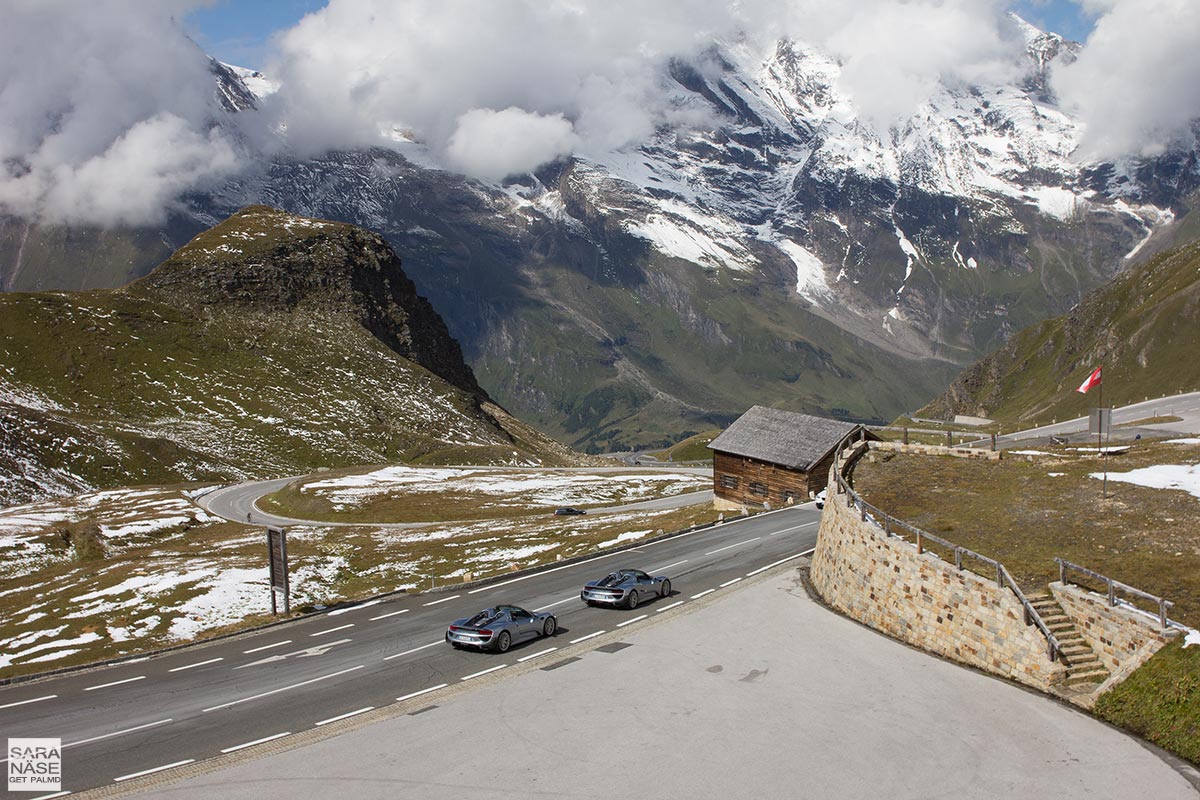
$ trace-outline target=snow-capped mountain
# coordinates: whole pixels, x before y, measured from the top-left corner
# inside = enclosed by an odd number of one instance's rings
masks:
[[[724,423],[755,402],[842,416],[885,419],[921,405],[946,386],[959,368],[1002,344],[1012,332],[1070,308],[1087,291],[1157,246],[1154,234],[1167,239],[1200,182],[1195,146],[1148,161],[1081,165],[1072,158],[1083,131],[1054,98],[1048,76],[1058,63],[1074,58],[1081,46],[1018,22],[1024,35],[1025,65],[1018,79],[995,85],[942,84],[910,119],[881,133],[839,88],[837,60],[797,41],[780,41],[765,54],[740,41],[716,44],[699,59],[672,61],[660,77],[681,117],[711,120],[706,126],[663,128],[640,146],[574,156],[499,184],[480,183],[439,167],[433,148],[400,133],[386,146],[313,158],[263,157],[259,167],[212,193],[190,198],[190,219],[174,218],[166,238],[213,223],[243,205],[263,201],[296,213],[351,222],[382,232],[401,255],[407,272],[444,318],[485,389],[508,409],[574,445],[598,449],[648,444]],[[222,108],[253,114],[274,86],[261,75],[213,63]]]

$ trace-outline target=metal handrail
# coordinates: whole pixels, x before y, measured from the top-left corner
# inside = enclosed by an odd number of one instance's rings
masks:
[[[997,585],[1001,588],[1009,588],[1023,606],[1026,625],[1035,625],[1048,641],[1048,656],[1052,662],[1058,661],[1061,655],[1061,644],[1002,563],[936,536],[895,517],[868,503],[852,488],[838,465],[843,448],[840,444],[835,454],[834,469],[835,480],[839,493],[847,494],[847,507],[858,506],[861,521],[866,521],[870,509],[873,524],[882,529],[887,539],[893,536],[892,529],[894,525],[916,535],[917,554],[924,553],[924,540],[929,540],[954,551],[956,569],[963,571],[962,557],[966,555],[988,564],[995,569]],[[859,451],[854,457],[862,455]]]
[[[1059,564],[1059,582],[1065,585],[1067,581],[1067,573],[1069,569],[1082,573],[1103,582],[1107,585],[1108,603],[1109,607],[1117,606],[1116,590],[1119,589],[1127,593],[1157,603],[1159,610],[1159,619],[1161,627],[1165,630],[1173,624],[1167,617],[1167,609],[1176,605],[1171,601],[1149,593],[1064,559],[1056,557],[1055,561]]]

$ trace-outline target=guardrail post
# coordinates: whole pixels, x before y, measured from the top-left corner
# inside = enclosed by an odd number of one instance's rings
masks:
[[[955,561],[956,567],[958,571],[962,571],[963,567],[962,562],[962,550],[961,546],[955,546]]]
[[[916,530],[916,540],[917,554],[920,555],[923,553],[923,543],[922,538],[921,531],[918,527]]]
[[[860,502],[859,509],[860,507],[860,521],[865,521],[867,515],[866,506],[865,502]]]
[[[1027,605],[1023,605],[1024,613],[1024,620],[1027,627],[1033,623],[1032,617],[1030,611],[1030,607]]]
[[[1116,604],[1115,589],[1113,580],[1111,578],[1107,580],[1108,590],[1108,603],[1109,607],[1115,607]]]
[[[946,434],[946,447],[953,447],[952,435],[951,431],[947,429]]]
[[[1066,570],[1067,572],[1066,564],[1067,563],[1060,558],[1057,558],[1059,569],[1059,583],[1065,585],[1066,583]]]
[[[903,429],[903,437],[902,441],[904,445],[909,445],[910,442],[909,437],[909,430],[906,425]]]
[[[998,562],[996,565],[996,577],[997,583],[999,588],[1004,588],[1003,570],[1001,565]]]
[[[991,451],[994,452],[997,450],[997,443],[996,441],[997,437],[995,433],[991,433]]]
[[[1159,602],[1160,620],[1160,624],[1163,630],[1167,630],[1167,620],[1166,603],[1165,599],[1160,598]]]
[[[884,522],[885,538],[890,538],[892,534],[891,529],[891,516],[884,516]]]

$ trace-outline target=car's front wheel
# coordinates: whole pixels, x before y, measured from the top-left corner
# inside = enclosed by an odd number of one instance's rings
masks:
[[[509,651],[511,644],[511,636],[508,631],[501,631],[495,642],[495,648],[496,652],[503,653]]]
[[[554,635],[557,629],[556,619],[552,616],[546,619],[543,628],[543,637],[550,637]]]
[[[633,589],[627,598],[626,605],[628,609],[633,609],[637,607],[639,603],[639,597],[637,591]]]

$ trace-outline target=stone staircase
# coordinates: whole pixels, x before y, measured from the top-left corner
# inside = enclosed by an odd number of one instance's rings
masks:
[[[1095,687],[1109,677],[1109,672],[1058,603],[1049,593],[1028,596],[1031,603],[1060,643],[1062,660],[1067,668],[1066,688],[1075,691],[1086,691]]]

